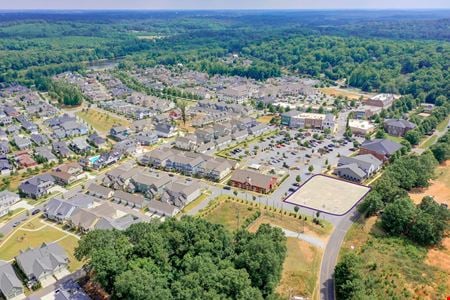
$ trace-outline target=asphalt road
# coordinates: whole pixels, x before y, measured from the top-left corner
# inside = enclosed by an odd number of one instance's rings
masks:
[[[334,271],[341,246],[347,232],[350,228],[353,223],[359,218],[359,214],[355,206],[348,214],[347,214],[342,218],[340,222],[336,225],[334,230],[331,235],[324,252],[322,262],[320,274],[320,299],[325,300],[335,300],[334,279]]]

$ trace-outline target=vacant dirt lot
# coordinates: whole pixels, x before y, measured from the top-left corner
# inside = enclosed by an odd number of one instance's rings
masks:
[[[315,292],[321,260],[322,252],[321,250],[303,241],[293,238],[287,238],[287,256],[284,262],[282,276],[281,280],[277,288],[277,292],[285,299],[287,299],[291,296],[302,296],[312,298]]]
[[[431,183],[429,187],[425,189],[422,189],[414,191],[409,194],[412,200],[416,203],[420,203],[423,197],[428,196],[433,196],[435,200],[441,203],[445,203],[450,206],[450,161],[447,162],[438,167],[436,171],[436,179],[431,181]]]
[[[361,93],[355,90],[345,89],[334,87],[328,87],[326,88],[321,88],[320,91],[326,95],[337,97],[339,96],[346,97],[350,100],[357,100],[361,98],[361,97],[366,98],[370,97],[371,95],[363,93]]]

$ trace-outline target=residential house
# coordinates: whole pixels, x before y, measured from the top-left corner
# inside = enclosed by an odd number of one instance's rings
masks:
[[[138,143],[143,146],[148,146],[156,144],[158,141],[158,137],[155,133],[147,131],[145,132],[141,132],[136,135],[135,138]]]
[[[142,221],[139,217],[129,214],[127,214],[123,216],[116,219],[112,219],[105,217],[101,217],[95,226],[95,229],[102,230],[110,230],[114,229],[119,230],[125,230],[132,225],[138,223],[142,222]]]
[[[165,173],[152,173],[144,174],[140,172],[132,177],[130,183],[128,187],[132,192],[138,192],[143,194],[149,198],[154,198],[162,193],[164,187],[172,181],[170,177]]]
[[[22,168],[28,168],[37,166],[37,163],[31,156],[27,151],[18,151],[20,152],[16,152],[14,158],[18,166]]]
[[[50,142],[47,136],[44,134],[34,133],[36,134],[31,134],[31,136],[30,137],[32,142],[37,146],[41,146],[49,144]]]
[[[26,137],[18,136],[20,135],[15,135],[13,138],[14,143],[20,151],[21,150],[30,149],[32,144],[30,139]]]
[[[64,141],[59,141],[61,142],[54,142],[52,145],[52,150],[57,156],[61,158],[65,158],[69,157],[73,155],[73,152],[72,152]]]
[[[9,143],[6,141],[0,141],[0,153],[1,155],[5,155],[9,153],[10,151]]]
[[[178,182],[173,182],[169,184],[164,188],[164,192],[161,197],[161,201],[171,204],[181,209],[183,207],[194,200],[200,196],[201,192],[201,186],[196,182],[190,182],[176,181]]]
[[[250,134],[256,136],[261,135],[269,131],[270,129],[270,127],[268,125],[264,124],[258,124],[248,129]]]
[[[172,217],[176,215],[179,211],[179,208],[171,204],[153,199],[151,200],[150,200],[148,204],[148,208],[149,212],[156,214],[163,217]]]
[[[34,149],[35,153],[35,157],[38,162],[42,162],[42,161],[51,163],[52,162],[56,162],[59,160],[58,159],[51,151],[51,149],[45,146],[41,146],[43,147],[37,147]]]
[[[78,163],[76,162],[73,162],[69,163],[63,164],[53,169],[54,170],[50,173],[53,177],[56,183],[60,185],[65,186],[73,183],[76,181],[81,179],[85,177],[82,166]]]
[[[94,184],[90,184],[87,190],[87,192],[88,194],[98,198],[107,200],[112,198],[113,194],[114,194],[114,190],[111,189],[100,185]]]
[[[43,211],[44,216],[48,219],[62,224],[68,221],[70,217],[73,213],[77,207],[74,203],[70,203],[70,202],[55,198],[46,203]]]
[[[13,169],[13,167],[9,161],[4,155],[0,155],[0,174],[3,175],[7,176],[10,175]]]
[[[210,179],[214,181],[219,181],[226,177],[226,176],[230,174],[233,167],[228,161],[217,159],[213,159],[215,160],[209,160],[205,162],[200,166],[198,171],[200,176]]]
[[[82,208],[76,208],[72,214],[71,215],[68,221],[71,227],[83,232],[87,232],[91,230],[95,229],[95,226],[99,219],[99,217],[95,214],[89,210]]]
[[[145,208],[147,205],[148,200],[141,195],[137,194],[133,194],[119,190],[114,192],[113,199],[116,202],[124,205],[141,209],[141,208]]]
[[[141,172],[141,170],[137,168],[128,168],[124,166],[119,167],[107,172],[104,177],[102,183],[103,186],[111,188],[118,190],[126,188],[129,184],[132,177]]]
[[[176,127],[168,123],[160,123],[156,125],[155,126],[155,130],[158,137],[167,138],[175,136],[176,132]]]
[[[0,296],[3,296],[6,300],[13,299],[25,299],[24,291],[22,283],[19,279],[13,268],[11,263],[5,262],[0,261]]]
[[[51,243],[49,244],[43,243],[39,248],[28,248],[27,250],[21,251],[19,255],[15,258],[18,266],[23,272],[29,281],[41,282],[53,276],[57,276],[60,274],[68,274],[67,267],[68,269],[69,260],[65,251],[58,243]]]
[[[128,139],[117,143],[113,146],[113,150],[118,152],[122,154],[123,155],[134,155],[141,151],[142,151],[141,145],[134,139]]]
[[[79,154],[83,154],[88,152],[91,148],[91,146],[89,145],[84,137],[77,137],[72,140],[69,145],[70,149],[72,149],[75,153]]]
[[[231,136],[233,140],[235,140],[237,142],[241,142],[247,139],[248,135],[249,135],[248,130],[244,129],[244,130],[237,131],[233,133],[232,134]]]
[[[373,140],[369,140],[362,143],[360,147],[359,154],[371,154],[380,160],[384,162],[388,160],[391,156],[402,148],[401,144],[394,142],[388,139],[377,139]]]
[[[140,163],[145,165],[149,165],[158,168],[165,168],[167,160],[172,156],[175,155],[172,151],[174,151],[169,149],[163,148],[158,148],[148,153],[145,153],[141,159],[140,158]]]
[[[106,139],[100,136],[96,133],[92,133],[94,134],[89,135],[87,139],[87,142],[91,145],[97,148],[103,149],[106,145]]]
[[[30,198],[37,199],[42,197],[50,193],[50,189],[54,186],[55,182],[53,177],[49,174],[45,173],[47,174],[43,174],[35,176],[22,182],[19,187],[20,194]]]
[[[7,215],[9,213],[11,206],[20,201],[20,198],[18,194],[10,192],[6,190],[0,192],[0,217]]]
[[[269,175],[265,175],[258,172],[247,170],[243,170],[239,169],[234,171],[231,177],[230,181],[230,185],[236,187],[249,190],[260,193],[268,193],[272,191],[276,187],[277,183],[277,178]]]
[[[177,137],[175,140],[175,147],[182,150],[189,151],[195,151],[198,147],[198,139],[196,135],[191,134],[191,135]]]
[[[116,126],[111,128],[109,134],[114,140],[118,141],[122,141],[128,138],[129,136],[129,129],[123,126]]]

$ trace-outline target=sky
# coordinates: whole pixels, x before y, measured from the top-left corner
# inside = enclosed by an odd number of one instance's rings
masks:
[[[33,9],[146,9],[150,10],[155,9],[172,9],[176,10],[187,9],[407,9],[450,8],[450,0],[361,0],[13,0],[0,0],[0,10]]]

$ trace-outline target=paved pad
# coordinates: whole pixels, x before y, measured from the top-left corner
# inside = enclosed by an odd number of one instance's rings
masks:
[[[309,208],[315,210],[334,215],[344,215],[362,199],[363,199],[370,189],[369,187],[353,183],[330,177],[322,175],[317,175],[312,177],[307,181],[295,192],[286,199],[285,202]]]

